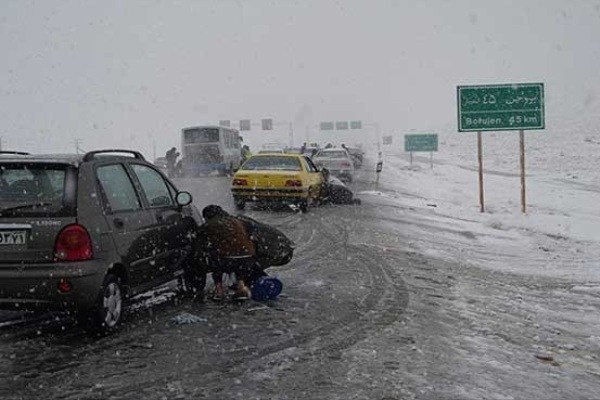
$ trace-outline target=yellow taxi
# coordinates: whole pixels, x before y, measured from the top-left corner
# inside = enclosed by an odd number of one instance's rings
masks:
[[[323,175],[308,157],[300,154],[262,153],[249,158],[234,175],[231,189],[235,204],[237,209],[244,209],[247,202],[278,202],[297,205],[301,211],[307,212],[309,204],[317,202],[320,197],[324,181]]]

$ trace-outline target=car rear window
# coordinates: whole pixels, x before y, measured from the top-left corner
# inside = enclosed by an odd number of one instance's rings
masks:
[[[242,167],[241,170],[273,170],[296,171],[302,171],[301,163],[296,157],[272,156],[259,156],[250,158]]]
[[[30,216],[40,214],[49,215],[61,212],[65,206],[64,198],[68,165],[29,163],[15,163],[11,164],[1,163],[0,168],[0,215],[23,215]]]

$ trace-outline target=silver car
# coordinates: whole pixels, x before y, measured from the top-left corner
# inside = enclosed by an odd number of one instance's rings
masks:
[[[353,160],[346,150],[339,148],[331,148],[327,149],[322,149],[313,157],[313,161],[318,168],[327,168],[331,174],[337,177],[344,182],[351,182],[355,171]]]

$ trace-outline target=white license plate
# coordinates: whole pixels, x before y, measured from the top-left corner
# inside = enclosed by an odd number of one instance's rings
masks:
[[[26,245],[26,231],[0,231],[0,245]]]

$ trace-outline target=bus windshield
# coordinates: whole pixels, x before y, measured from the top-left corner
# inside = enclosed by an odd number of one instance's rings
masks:
[[[195,143],[212,143],[219,142],[219,128],[192,128],[184,131],[184,141],[186,144]]]

